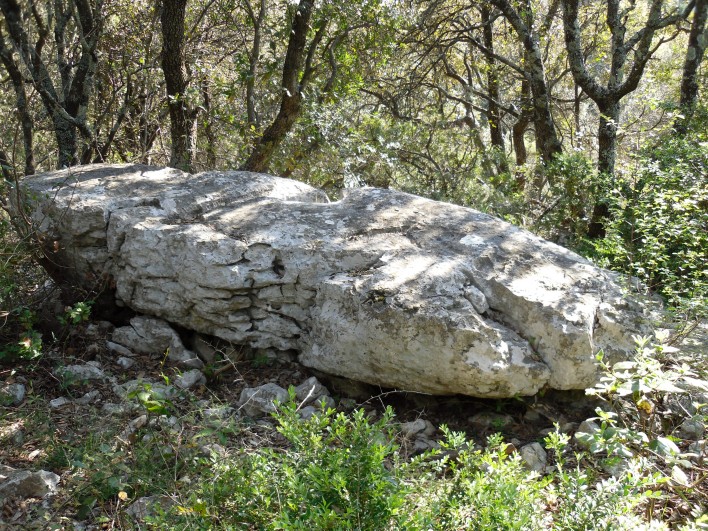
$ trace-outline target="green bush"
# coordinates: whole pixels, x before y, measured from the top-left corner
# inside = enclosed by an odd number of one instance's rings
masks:
[[[16,233],[5,210],[0,210],[0,363],[14,362],[18,359],[34,359],[41,353],[42,344],[41,336],[34,328],[36,319],[34,302],[31,295],[46,278],[43,271],[33,262],[31,246]]]
[[[602,182],[593,162],[582,153],[578,151],[559,155],[547,165],[543,173],[544,207],[537,213],[534,228],[553,240],[567,240],[574,244],[582,239],[587,233],[590,213],[595,197],[602,186]]]
[[[396,446],[392,441],[390,409],[379,421],[369,422],[362,409],[349,416],[331,410],[305,421],[299,419],[296,404],[290,403],[283,406],[276,417],[279,424],[278,430],[288,441],[289,447],[281,450],[266,448],[254,453],[244,453],[235,459],[227,460],[216,458],[210,464],[210,478],[170,517],[201,529],[218,525],[222,528],[238,528],[247,524],[270,529],[386,529],[405,516],[398,512],[403,502],[400,482],[396,475],[396,468],[388,469],[386,461],[395,457]]]
[[[637,277],[653,290],[664,296],[670,304],[692,315],[704,316],[708,314],[708,185],[708,140],[703,133],[685,137],[671,136],[664,137],[659,144],[644,152],[635,170],[618,178],[611,192],[612,217],[607,228],[607,237],[596,244],[596,250],[608,266]]]
[[[181,494],[181,503],[148,519],[153,528],[307,530],[440,530],[473,529],[477,530],[598,529],[637,529],[640,519],[634,516],[637,507],[652,493],[649,489],[656,484],[657,477],[631,466],[617,477],[604,480],[565,464],[568,437],[557,433],[546,439],[547,447],[556,453],[556,472],[544,477],[528,471],[517,452],[511,452],[499,434],[489,438],[486,450],[477,450],[463,435],[442,427],[445,437],[439,449],[405,460],[395,442],[390,408],[379,420],[372,421],[360,410],[348,415],[331,410],[306,420],[300,420],[295,402],[283,405],[274,417],[287,444],[283,447],[266,447],[240,451],[232,456],[217,455],[201,462],[201,468],[190,475],[190,488]]]

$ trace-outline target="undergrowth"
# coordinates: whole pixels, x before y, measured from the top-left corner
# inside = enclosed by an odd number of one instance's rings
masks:
[[[690,368],[676,361],[678,353],[658,339],[639,338],[635,359],[604,367],[605,377],[589,392],[606,402],[584,430],[572,437],[558,428],[541,441],[550,456],[545,474],[529,471],[517,450],[498,434],[490,436],[483,446],[443,425],[439,447],[414,456],[408,454],[390,407],[379,413],[359,409],[349,413],[327,409],[304,421],[292,389],[289,402],[281,404],[269,423],[256,423],[230,415],[207,416],[206,408],[228,407],[200,399],[187,392],[172,396],[144,386],[126,394],[125,405],[131,417],[107,417],[97,406],[53,412],[41,394],[33,393],[20,408],[2,408],[0,440],[4,460],[15,462],[29,459],[24,454],[34,448],[32,468],[45,468],[63,475],[60,493],[50,507],[36,506],[32,517],[50,529],[60,529],[78,520],[117,529],[448,530],[629,529],[707,529],[705,469],[679,434],[686,422],[708,422],[700,396],[708,387]],[[145,496],[152,497],[145,515],[134,521],[125,510]],[[67,382],[76,397],[87,387],[80,382]]]

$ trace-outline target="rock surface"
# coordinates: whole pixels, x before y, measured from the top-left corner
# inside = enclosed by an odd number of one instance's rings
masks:
[[[369,188],[352,190],[341,201],[329,203],[320,191],[295,181],[245,172],[209,172],[191,175],[176,170],[134,165],[94,165],[29,177],[24,183],[31,216],[47,248],[54,278],[90,286],[103,281],[115,288],[115,301],[138,312],[203,334],[250,347],[299,352],[299,362],[324,372],[377,385],[427,393],[499,397],[534,394],[542,388],[577,389],[592,385],[596,378],[595,352],[602,347],[608,356],[623,357],[634,349],[630,334],[642,331],[642,308],[624,298],[616,278],[573,253],[490,216],[468,209],[393,191]]]
[[[257,417],[267,415],[276,411],[276,403],[287,403],[289,396],[286,390],[274,383],[268,383],[256,388],[245,388],[242,392],[238,404],[239,409],[243,410],[244,414],[250,417]]]
[[[26,395],[26,389],[24,385],[19,383],[6,384],[0,382],[0,406],[9,405],[15,406],[19,405],[23,402]]]
[[[45,496],[56,492],[60,477],[53,473],[45,470],[35,471],[15,469],[4,465],[0,465],[0,501],[10,497],[27,498],[41,498]]]

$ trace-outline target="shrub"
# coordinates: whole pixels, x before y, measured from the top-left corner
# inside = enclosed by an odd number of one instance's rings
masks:
[[[393,441],[390,421],[394,413],[389,409],[377,422],[370,422],[362,409],[349,416],[330,410],[304,421],[299,418],[296,403],[283,405],[277,414],[278,430],[290,444],[286,449],[263,448],[253,453],[244,452],[235,459],[216,458],[209,462],[211,478],[189,497],[188,502],[179,507],[176,513],[165,517],[200,527],[219,526],[229,528],[247,524],[274,529],[352,529],[371,530],[386,529],[405,516],[398,511],[402,503],[402,488],[395,469],[386,466],[387,460],[393,459],[397,448]]]
[[[596,250],[609,267],[637,276],[652,289],[664,296],[671,305],[694,316],[708,316],[708,188],[706,184],[708,176],[708,145],[702,133],[687,137],[668,136],[663,138],[660,143],[643,153],[635,170],[618,179],[611,193],[612,218],[609,223],[606,238],[597,243]]]
[[[36,318],[35,311],[39,303],[32,295],[46,278],[43,271],[33,262],[31,245],[17,234],[10,222],[9,216],[4,210],[0,210],[0,363],[12,362],[18,359],[32,359],[40,354],[42,346],[41,336],[34,328]],[[4,191],[0,184],[0,192]]]
[[[602,184],[593,162],[582,153],[578,151],[559,155],[547,165],[541,177],[543,182],[537,183],[544,191],[543,206],[540,212],[536,212],[534,225],[542,234],[556,241],[561,240],[575,243],[585,236],[588,227],[590,208],[597,193]]]

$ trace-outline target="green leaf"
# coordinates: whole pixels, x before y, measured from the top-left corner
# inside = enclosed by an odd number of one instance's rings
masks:
[[[674,442],[667,438],[663,437],[659,437],[652,441],[649,446],[651,450],[655,451],[661,455],[668,456],[674,456],[680,454],[680,450]]]
[[[690,483],[689,479],[685,472],[678,466],[674,466],[672,469],[671,478],[678,484],[684,486],[688,486]]]

